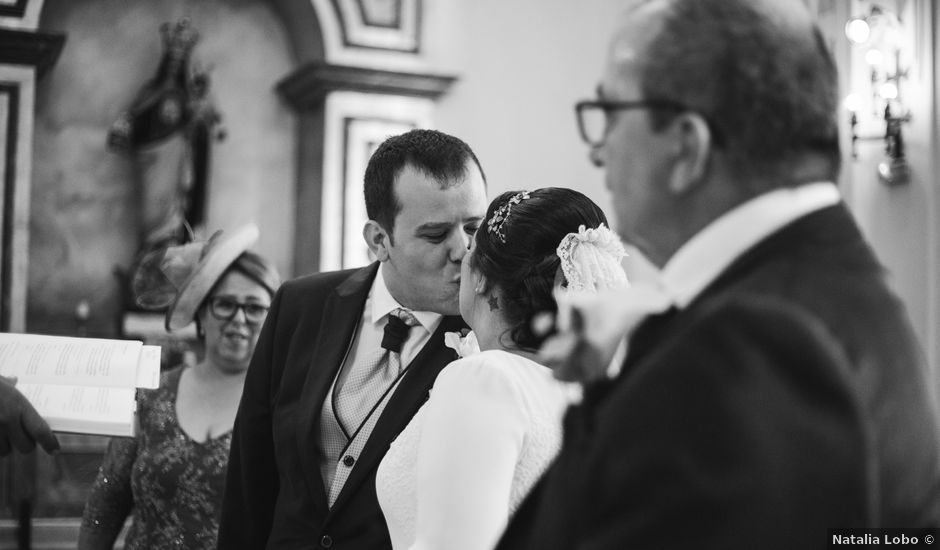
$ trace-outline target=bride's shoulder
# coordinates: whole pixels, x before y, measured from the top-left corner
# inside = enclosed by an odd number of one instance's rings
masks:
[[[469,389],[492,390],[494,386],[513,388],[518,384],[512,365],[516,362],[516,358],[511,354],[497,350],[489,350],[473,354],[450,363],[440,372],[434,385],[435,389],[449,387],[465,391]]]

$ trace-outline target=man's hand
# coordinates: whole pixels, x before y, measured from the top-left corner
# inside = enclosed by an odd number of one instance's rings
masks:
[[[0,376],[0,456],[6,456],[14,449],[22,453],[27,453],[33,450],[38,442],[42,448],[51,453],[59,449],[58,441],[46,422],[38,413],[21,392],[15,388],[15,379],[7,378]]]
[[[592,293],[556,291],[555,298],[559,308],[555,324],[558,331],[544,342],[539,352],[539,362],[553,369],[555,378],[565,381],[587,383],[610,376],[613,358],[622,359],[624,350],[618,350],[637,324],[650,314],[662,312],[669,308],[672,302],[665,293],[648,285]],[[615,372],[619,364],[612,366]]]

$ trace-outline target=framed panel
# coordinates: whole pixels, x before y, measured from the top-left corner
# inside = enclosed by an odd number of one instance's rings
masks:
[[[22,17],[25,12],[27,0],[0,0],[0,16]]]
[[[342,231],[343,246],[342,247],[342,267],[362,266],[375,260],[362,237],[362,229],[368,218],[364,202],[363,182],[365,169],[373,152],[388,137],[406,132],[416,126],[411,122],[370,118],[359,118],[347,117],[344,121],[344,154],[345,160],[343,180],[344,189]]]
[[[420,15],[421,7],[420,0],[331,0],[340,22],[344,46],[350,47],[416,53],[420,50]]]
[[[368,218],[365,211],[363,188],[363,175],[369,158],[376,147],[388,137],[416,128],[430,127],[433,101],[428,99],[349,92],[333,92],[327,97],[325,105],[323,175],[322,180],[319,269],[323,271],[362,266],[371,261],[362,236],[362,229]]]
[[[0,65],[0,99],[4,112],[0,125],[2,164],[0,202],[0,274],[0,329],[13,332],[26,331],[26,304],[29,257],[29,226],[32,167],[32,148],[35,69],[31,67]]]
[[[357,4],[361,13],[362,19],[365,25],[372,27],[401,28],[402,0],[357,0]]]
[[[0,165],[0,182],[2,182],[2,193],[0,193],[0,243],[0,331],[5,332],[10,331],[12,311],[12,291],[11,287],[13,264],[12,243],[15,215],[13,210],[14,200],[16,155],[17,151],[19,98],[19,88],[17,84],[0,82],[0,137],[3,159]]]

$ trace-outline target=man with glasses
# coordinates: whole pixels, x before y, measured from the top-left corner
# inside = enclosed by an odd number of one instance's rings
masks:
[[[370,159],[363,179],[368,220],[362,233],[377,262],[365,267],[311,275],[285,283],[274,300],[249,370],[236,423],[218,547],[222,550],[238,548],[327,548],[370,549],[391,548],[390,538],[376,495],[376,470],[388,447],[425,401],[438,372],[456,356],[444,346],[443,335],[465,327],[458,308],[461,262],[486,211],[485,178],[479,162],[470,147],[458,138],[432,130],[414,130],[384,141]]]
[[[887,289],[884,273],[833,185],[840,169],[835,66],[805,4],[798,0],[654,0],[637,3],[625,16],[612,40],[597,99],[577,104],[578,121],[593,163],[604,168],[622,238],[640,248],[661,270],[656,286],[669,308],[648,317],[630,333],[627,356],[618,375],[586,385],[583,402],[566,413],[563,451],[507,529],[499,549],[636,548],[824,548],[831,539],[830,528],[894,527],[940,528],[940,431],[925,361],[900,301]]]

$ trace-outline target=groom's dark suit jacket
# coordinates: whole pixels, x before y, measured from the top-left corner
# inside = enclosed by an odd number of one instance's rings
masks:
[[[446,316],[423,349],[419,352],[382,414],[332,509],[329,505],[319,467],[318,439],[321,410],[327,392],[352,342],[370,288],[378,268],[377,263],[362,269],[317,274],[286,282],[276,294],[249,367],[234,430],[219,536],[219,549],[305,548],[368,549],[391,548],[388,532],[376,498],[375,471],[390,444],[424,402],[439,371],[456,356],[443,345],[443,333],[465,327],[460,317]]]
[[[940,433],[924,360],[901,304],[887,288],[882,270],[843,204],[806,215],[762,241],[736,261],[686,309],[651,318],[634,333],[620,377],[588,389],[582,404],[567,411],[561,454],[510,523],[498,549],[646,549],[827,548],[827,527],[940,527]]]

